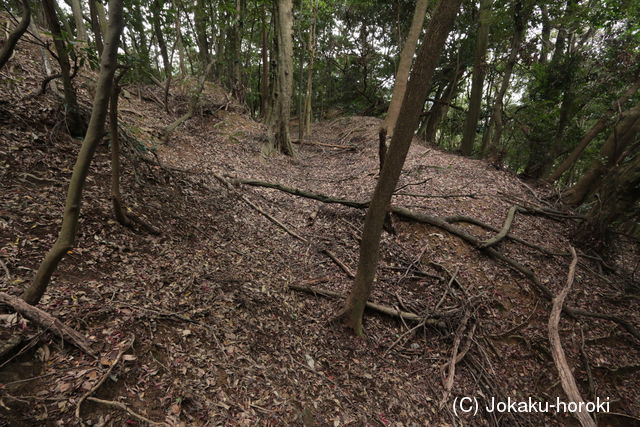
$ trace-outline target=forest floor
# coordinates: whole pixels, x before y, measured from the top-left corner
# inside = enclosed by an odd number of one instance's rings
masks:
[[[121,103],[122,126],[130,136],[124,160],[123,192],[127,208],[162,230],[160,237],[120,226],[112,216],[109,194],[109,143],[100,145],[87,181],[76,248],[64,258],[39,306],[89,338],[100,355],[96,360],[32,324],[1,315],[0,341],[17,334],[26,338],[24,350],[0,362],[0,425],[78,425],[74,413],[82,395],[119,402],[146,418],[171,425],[425,425],[553,425],[576,424],[569,414],[453,414],[455,397],[528,399],[555,402],[556,396],[565,399],[550,350],[547,326],[551,308],[527,279],[440,228],[394,218],[396,234],[383,233],[380,268],[371,301],[420,313],[464,307],[465,318],[454,316],[406,334],[415,324],[367,311],[364,338],[354,338],[330,322],[342,301],[290,290],[289,285],[311,285],[346,295],[353,281],[324,251],[328,250],[352,272],[356,269],[364,211],[289,195],[275,189],[223,185],[215,176],[255,179],[358,201],[368,200],[377,180],[377,118],[348,116],[314,124],[313,134],[297,147],[296,158],[262,155],[267,130],[213,84],[207,84],[201,113],[177,129],[166,146],[159,143],[164,128],[187,109],[187,83],[176,82],[170,99],[171,115],[163,112],[160,87],[127,87]],[[55,239],[60,224],[67,184],[80,143],[65,134],[61,104],[54,94],[35,95],[44,76],[39,49],[21,42],[15,58],[0,73],[0,261],[0,290],[19,296]],[[514,200],[538,206],[556,201],[552,188],[535,188],[486,163],[413,144],[392,204],[437,216],[468,215],[500,228]],[[640,417],[640,343],[609,320],[562,317],[560,327],[562,343],[585,400],[609,399],[612,414],[597,418],[602,425],[634,425]],[[640,257],[638,246],[618,236],[607,256],[608,267],[593,258],[589,248],[579,248],[579,264],[567,304],[597,312],[616,313],[640,328],[640,298],[629,292]],[[518,213],[512,234],[556,252],[568,252],[576,220]],[[530,268],[555,295],[564,286],[571,257],[547,255],[511,240],[500,242],[498,250]],[[80,416],[89,425],[117,425],[142,423],[122,409],[85,399]],[[83,71],[76,79],[82,104],[88,109],[94,73]],[[163,167],[137,160],[134,137],[147,153],[155,149]],[[450,396],[444,391],[453,350],[464,356],[456,366]],[[483,240],[494,234],[473,226],[459,226]],[[248,201],[282,223],[294,236],[251,206]],[[92,389],[118,359],[108,378],[96,391]]]

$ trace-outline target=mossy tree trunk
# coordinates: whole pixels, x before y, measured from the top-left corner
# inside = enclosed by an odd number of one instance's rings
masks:
[[[67,193],[62,225],[57,240],[40,265],[33,281],[21,297],[30,304],[34,305],[38,303],[44,294],[52,276],[65,254],[72,249],[75,241],[82,198],[82,193],[94,153],[104,134],[104,128],[112,87],[114,74],[116,69],[118,44],[123,27],[123,0],[109,0],[109,18],[108,29],[101,61],[101,68],[99,76],[89,125],[74,167]]]

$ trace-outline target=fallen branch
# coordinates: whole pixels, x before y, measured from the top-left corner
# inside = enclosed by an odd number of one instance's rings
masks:
[[[75,414],[76,418],[80,419],[80,412],[82,403],[100,388],[106,379],[110,377],[111,373],[115,367],[120,361],[125,352],[130,349],[134,342],[135,338],[136,337],[132,336],[128,343],[122,347],[117,356],[115,360],[112,362],[107,371],[94,386],[83,395],[77,402],[76,407]]]
[[[570,266],[566,285],[558,295],[553,300],[553,305],[548,324],[549,336],[553,358],[558,371],[563,389],[570,400],[578,405],[578,411],[573,413],[583,427],[596,427],[595,422],[584,408],[584,402],[577,387],[575,379],[567,362],[565,353],[562,347],[558,329],[563,303],[574,281],[575,271],[578,259],[574,249],[570,247],[573,258]]]
[[[295,188],[288,187],[275,183],[271,183],[257,180],[234,178],[230,181],[235,184],[242,184],[252,186],[275,189],[287,193],[298,196],[316,200],[329,204],[339,204],[354,208],[361,209],[368,207],[369,202],[361,202],[338,198]]]
[[[496,244],[506,237],[510,230],[516,213],[518,211],[518,207],[514,205],[509,210],[506,218],[502,228],[498,234],[492,238],[482,243],[480,247],[483,248],[487,248]]]
[[[337,256],[327,249],[324,249],[321,251],[334,261],[345,273],[349,278],[354,279],[355,279],[355,274],[341,261],[336,257]]]
[[[0,291],[0,303],[5,304],[32,322],[56,333],[61,336],[64,340],[75,346],[89,355],[94,356],[95,352],[91,349],[90,344],[86,337],[73,329],[65,325],[56,318],[42,310],[34,306],[30,305],[21,299]]]
[[[305,243],[307,243],[307,240],[295,232],[290,229],[277,219],[256,205],[251,201],[243,195],[238,192],[231,184],[231,183],[224,178],[218,175],[214,175],[214,178],[221,182],[227,189],[236,195],[251,207],[258,212],[292,236],[300,240]]]
[[[306,141],[305,140],[304,145],[313,145],[330,148],[349,150],[353,150],[353,151],[357,150],[357,147],[353,145],[340,145],[323,143]],[[298,140],[292,140],[292,143],[296,144],[300,144],[302,143]]]
[[[503,262],[529,279],[537,290],[549,301],[553,300],[553,295],[546,286],[544,286],[533,272],[524,266],[490,247],[482,248],[482,243],[476,238],[451,224],[446,218],[435,217],[420,213],[417,213],[403,207],[391,206],[390,211],[402,217],[434,226],[457,236],[493,258]],[[294,195],[312,199],[327,203],[335,203],[359,209],[366,209],[369,203],[337,198],[321,194],[261,181],[234,178],[232,182],[240,184],[276,189]],[[565,306],[562,311],[573,317],[582,316],[602,319],[615,322],[640,342],[640,331],[628,321],[613,314],[598,313]],[[528,209],[519,205],[518,208]]]
[[[458,350],[468,321],[471,313],[467,312],[458,327],[454,340],[451,357],[449,364],[449,368],[448,375],[444,383],[444,393],[439,405],[440,409],[444,408],[452,389],[455,376],[455,368],[458,361]]]
[[[93,397],[88,397],[87,400],[109,406],[118,408],[123,410],[133,417],[150,425],[155,426],[169,426],[169,424],[162,422],[156,422],[147,418],[142,415],[135,412],[123,403],[115,401],[106,400],[100,399]]]
[[[477,194],[472,193],[468,194],[450,194],[438,195],[420,194],[397,192],[393,194],[396,196],[404,196],[420,198],[441,198],[445,199],[450,198],[476,198]]]
[[[454,310],[444,313],[433,313],[427,316],[421,316],[415,313],[402,311],[391,307],[371,302],[367,302],[366,307],[370,309],[390,316],[412,321],[422,322],[423,321],[428,325],[440,326],[442,322],[438,319],[456,314],[459,310]],[[315,295],[321,295],[327,297],[344,299],[343,295],[337,292],[308,286],[303,286],[291,284],[288,288],[295,290]]]

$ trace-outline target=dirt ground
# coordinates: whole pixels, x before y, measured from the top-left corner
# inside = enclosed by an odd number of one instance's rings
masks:
[[[371,301],[420,314],[460,309],[457,314],[407,333],[415,324],[367,311],[364,338],[354,338],[331,322],[342,301],[290,290],[289,285],[311,285],[346,295],[353,281],[324,251],[328,251],[355,272],[365,211],[289,195],[277,190],[245,186],[225,187],[213,175],[266,181],[362,202],[371,195],[377,178],[377,117],[343,117],[314,124],[313,134],[297,145],[296,158],[263,155],[267,130],[213,84],[208,84],[200,114],[177,129],[166,146],[159,143],[164,128],[187,109],[187,82],[178,82],[172,91],[170,115],[159,105],[160,87],[126,87],[121,114],[126,141],[122,190],[127,208],[161,230],[160,237],[118,225],[110,211],[108,138],[98,149],[85,190],[76,248],[64,258],[40,307],[88,337],[99,356],[96,360],[34,325],[6,314],[1,317],[0,341],[18,335],[25,338],[23,350],[0,363],[0,425],[77,425],[76,406],[85,393],[102,400],[116,401],[149,420],[175,425],[576,425],[570,414],[454,414],[453,401],[465,397],[550,401],[565,398],[551,354],[547,326],[551,306],[537,292],[528,279],[439,228],[393,217],[396,234],[383,234],[380,268]],[[35,95],[44,76],[38,47],[21,42],[15,58],[0,73],[0,258],[7,271],[0,270],[0,290],[18,295],[32,279],[36,268],[58,233],[67,183],[81,142],[65,135],[62,106],[51,89],[44,95]],[[440,217],[465,214],[500,228],[514,199],[535,205],[555,203],[557,197],[552,188],[536,188],[486,163],[414,144],[409,154],[393,204]],[[584,400],[609,399],[611,414],[598,417],[600,425],[637,425],[640,415],[640,344],[627,332],[608,320],[561,317],[561,340]],[[618,236],[603,265],[587,247],[578,247],[580,263],[566,303],[593,311],[617,314],[640,328],[640,299],[632,291],[640,258],[638,246]],[[518,213],[511,234],[558,253],[567,253],[576,220]],[[555,295],[564,286],[571,257],[546,255],[513,240],[504,240],[496,249],[532,270]],[[87,399],[81,406],[81,418],[89,425],[145,424],[122,408]],[[76,79],[82,105],[88,110],[94,74],[82,72]],[[445,391],[453,351],[463,356],[456,366],[450,393]],[[459,223],[460,227],[483,240],[494,234],[478,227]],[[305,239],[295,238],[250,205],[247,200]],[[162,167],[137,159],[156,152]],[[118,358],[108,378],[96,391],[92,390]]]

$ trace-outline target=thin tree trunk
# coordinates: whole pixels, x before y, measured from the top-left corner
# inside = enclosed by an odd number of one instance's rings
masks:
[[[394,87],[390,104],[382,126],[385,129],[387,137],[392,138],[406,90],[410,71],[418,40],[423,27],[426,14],[429,3],[429,0],[418,0],[414,12],[411,25],[402,49],[395,79]]]
[[[278,0],[275,4],[275,15],[277,47],[276,46],[277,55],[276,78],[273,97],[274,104],[272,108],[271,119],[271,148],[285,155],[293,156],[294,152],[290,137],[289,124],[293,82],[293,53],[292,30],[293,21],[292,8],[292,0]]]
[[[447,37],[453,26],[454,21],[460,7],[461,0],[441,0],[438,4],[424,37],[422,45],[417,56],[400,110],[399,121],[396,126],[387,157],[367,212],[361,241],[358,268],[352,289],[338,318],[358,335],[363,335],[362,319],[365,306],[371,292],[378,262],[380,240],[384,219],[418,123],[423,106],[430,89],[432,79]]]
[[[526,11],[524,9],[522,0],[517,0],[514,4],[514,34],[511,43],[509,55],[506,62],[502,81],[498,90],[493,108],[489,125],[486,131],[486,136],[487,146],[483,145],[482,150],[483,156],[495,157],[500,143],[503,127],[502,111],[504,107],[504,97],[509,87],[512,73],[517,60],[524,33],[530,10]]]
[[[20,23],[18,25],[8,36],[0,50],[0,71],[6,63],[11,57],[18,41],[28,28],[31,21],[31,11],[28,0],[22,0],[22,5],[23,11]]]
[[[45,14],[48,25],[53,37],[57,56],[61,71],[61,75],[63,83],[65,108],[65,115],[66,123],[69,133],[74,137],[79,137],[84,135],[86,126],[82,119],[76,97],[76,93],[71,80],[71,68],[67,51],[67,47],[64,41],[56,12],[54,0],[42,0],[43,10]]]
[[[210,63],[209,46],[206,28],[206,12],[203,0],[196,0],[194,15],[196,38],[198,49],[198,53],[201,65],[203,69]]]
[[[584,173],[580,179],[566,194],[564,198],[566,203],[575,206],[577,206],[584,202],[588,195],[592,193],[596,188],[603,174],[618,161],[627,146],[631,144],[633,139],[638,132],[638,127],[640,127],[640,103],[628,111],[628,113],[613,130],[603,145],[599,155],[592,162],[588,170]]]
[[[103,31],[102,27],[100,23],[100,19],[97,5],[100,4],[98,0],[89,0],[90,13],[91,25],[93,33],[94,33],[95,45],[97,53],[97,60],[98,64],[100,63],[102,50],[103,50],[103,42],[102,37]]]
[[[154,0],[152,4],[152,13],[153,11],[152,22],[154,31],[159,47],[163,63],[165,79],[163,103],[164,103],[165,111],[169,113],[168,99],[170,86],[172,75],[172,68],[168,53],[167,45],[166,44],[163,33],[161,20],[162,20],[161,11],[162,13],[162,6],[159,0]]]
[[[313,77],[313,71],[315,62],[316,44],[316,32],[317,10],[318,7],[317,0],[314,0],[312,6],[312,14],[311,25],[309,31],[307,46],[308,60],[306,82],[306,91],[304,101],[303,118],[300,124],[302,131],[301,137],[311,134],[312,116]]]
[[[542,64],[546,64],[548,58],[548,54],[550,43],[550,38],[551,28],[549,19],[548,6],[544,4],[540,5],[541,17],[542,24],[541,37],[541,47],[538,62]]]
[[[633,84],[615,101],[612,104],[606,112],[583,136],[579,143],[561,164],[548,176],[547,180],[553,182],[562,176],[567,170],[573,166],[590,143],[600,132],[606,128],[610,120],[610,116],[617,111],[637,92],[640,87],[640,80],[638,80]]]
[[[464,126],[463,136],[460,149],[461,154],[465,156],[470,156],[473,151],[482,100],[482,95],[484,79],[486,71],[486,58],[491,12],[492,0],[480,0],[479,23],[475,50],[471,92],[469,102],[469,107]]]
[[[82,193],[93,155],[104,133],[104,128],[116,65],[118,44],[123,27],[123,0],[109,0],[109,19],[108,30],[102,57],[100,72],[89,125],[74,167],[67,193],[62,224],[57,240],[40,265],[33,281],[21,297],[29,304],[34,305],[38,303],[44,294],[51,278],[59,263],[67,252],[72,249],[75,241],[82,198]]]
[[[268,41],[269,29],[267,15],[265,7],[263,3],[262,10],[263,15],[262,20],[261,43],[261,58],[262,62],[261,67],[260,93],[261,95],[261,115],[263,119],[266,119],[268,115],[268,109],[270,104],[269,71],[269,48]]]
[[[127,226],[131,226],[131,221],[127,214],[123,205],[120,188],[121,165],[120,162],[120,145],[118,127],[118,102],[120,90],[119,81],[125,73],[123,72],[113,79],[113,87],[110,98],[109,115],[109,128],[111,147],[111,196],[114,215],[117,221],[122,225]]]
[[[86,44],[88,43],[88,38],[86,28],[84,22],[81,0],[70,0],[73,15],[76,27],[76,30],[78,39]]]
[[[606,243],[607,231],[615,224],[638,216],[638,212],[634,207],[640,197],[638,190],[640,186],[640,155],[636,154],[630,161],[611,171],[603,181],[602,185],[598,190],[599,197],[597,202],[590,211],[586,220],[581,225],[577,236],[585,241],[592,240],[601,243]]]

